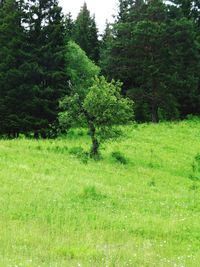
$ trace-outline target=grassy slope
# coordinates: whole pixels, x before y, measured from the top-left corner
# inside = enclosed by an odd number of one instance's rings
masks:
[[[58,148],[79,146],[88,147],[88,138],[84,136],[76,138],[69,137],[65,140],[43,141],[26,140],[0,141],[0,266],[110,266],[199,266],[200,258],[200,182],[195,182],[188,178],[191,173],[191,164],[195,155],[200,151],[200,123],[182,122],[176,124],[142,125],[137,128],[131,127],[125,128],[129,138],[107,144],[103,153],[104,158],[99,162],[90,161],[86,165],[68,153],[66,149]],[[112,151],[120,151],[126,154],[129,159],[129,164],[125,166],[113,161],[110,155]]]

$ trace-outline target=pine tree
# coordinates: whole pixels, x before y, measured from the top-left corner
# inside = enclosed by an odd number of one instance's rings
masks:
[[[171,2],[174,4],[181,10],[182,14],[184,17],[189,19],[190,17],[191,19],[192,10],[195,1],[187,0],[172,0]]]
[[[119,5],[118,9],[119,8],[117,17],[117,21],[118,23],[125,22],[127,21],[129,9],[130,8],[129,5],[129,0],[119,0]]]
[[[50,125],[56,123],[58,108],[58,101],[66,90],[67,84],[67,79],[65,71],[65,62],[64,58],[65,48],[65,38],[62,11],[58,4],[58,0],[49,0],[45,1],[39,0],[30,0],[29,9],[29,17],[27,22],[29,26],[28,39],[28,45],[27,50],[31,52],[27,61],[27,66],[26,73],[27,81],[26,86],[29,93],[30,97],[26,104],[26,112],[27,116],[31,122],[27,127],[26,131],[34,131],[36,136],[40,133],[45,137]]]
[[[199,101],[199,94],[198,83],[199,85],[200,58],[198,44],[198,36],[196,31],[196,27],[193,22],[185,18],[177,20],[173,20],[168,24],[167,33],[167,37],[168,45],[170,52],[168,59],[169,60],[168,65],[171,70],[169,82],[170,81],[169,86],[173,92],[177,102],[179,111],[181,118],[185,118],[189,114],[200,114]]]
[[[21,133],[23,126],[24,118],[22,101],[24,92],[23,91],[23,76],[24,78],[23,68],[25,60],[24,54],[24,50],[25,36],[24,29],[22,25],[23,13],[23,8],[24,2],[22,1],[18,2],[14,0],[7,0],[0,7],[0,76],[0,134],[6,134],[10,136],[17,136],[20,131]]]
[[[67,13],[64,19],[64,24],[66,39],[66,43],[71,39],[73,39],[74,23],[72,16],[72,15],[69,11],[68,15]]]
[[[173,8],[175,4],[176,11],[180,12],[180,13],[182,16],[183,17],[194,20],[198,26],[199,28],[200,26],[200,1],[198,0],[172,0],[170,1],[173,5],[170,7]]]
[[[135,14],[141,14],[141,6],[130,0],[119,0],[119,8],[116,22],[112,26],[112,38],[109,37],[106,45],[101,51],[101,59],[100,61],[103,73],[111,79],[120,79],[124,84],[124,88],[123,93],[128,88],[132,87],[132,76],[131,71],[132,67],[130,51],[132,54],[132,50],[130,46],[130,42],[132,37],[132,32],[134,25],[138,19],[135,18]]]
[[[88,57],[92,60],[96,62],[98,62],[99,58],[99,49],[98,32],[95,20],[95,17],[91,17],[90,13],[87,7],[86,3],[85,2],[79,13],[75,22],[74,33],[74,40],[86,53]]]
[[[104,71],[111,78],[120,79],[124,84],[124,88],[123,93],[127,93],[135,102],[135,112],[137,120],[151,120],[154,122],[158,122],[160,118],[170,119],[177,118],[179,115],[184,116],[189,113],[194,112],[194,104],[197,98],[198,70],[199,72],[198,56],[197,37],[195,34],[195,29],[190,22],[180,20],[180,18],[170,20],[167,7],[161,0],[152,0],[145,3],[138,1],[137,6],[133,5],[120,11],[120,14],[124,14],[122,19],[115,22],[113,34],[113,40],[105,50],[101,59],[101,65]],[[109,54],[108,57],[103,56]]]
[[[112,47],[113,37],[114,39],[113,33],[113,29],[111,24],[109,24],[106,20],[106,25],[104,33],[103,33],[100,45],[100,60],[99,64],[101,68],[104,75],[107,75],[109,72],[109,70],[107,70],[108,62],[112,61],[111,60],[110,56],[111,54],[110,48]]]

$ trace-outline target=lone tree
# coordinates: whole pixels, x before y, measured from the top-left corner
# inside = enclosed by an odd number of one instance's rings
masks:
[[[124,99],[120,93],[121,91],[121,83],[113,80],[109,84],[105,79],[102,75],[100,78],[96,78],[93,84],[85,98],[82,106],[87,125],[88,125],[89,131],[92,141],[91,155],[94,156],[98,155],[100,142],[98,138],[98,134],[104,133],[103,135],[106,140],[109,136],[108,132],[112,131],[113,126],[118,125],[125,124],[129,122],[133,119],[133,104],[130,99],[125,98]]]
[[[98,157],[101,140],[102,135],[104,140],[108,139],[114,126],[129,123],[133,118],[133,102],[126,98],[122,97],[121,93],[121,83],[113,80],[109,84],[103,76],[98,78],[97,76],[99,69],[89,60],[84,52],[74,43],[70,42],[68,46],[68,66],[74,66],[74,69],[71,69],[72,89],[71,95],[65,97],[60,103],[60,107],[62,111],[59,116],[59,119],[62,126],[85,126],[89,129],[89,133],[92,143],[90,154],[91,157]],[[82,85],[80,83],[80,77],[84,75],[84,79]],[[81,69],[80,67],[80,62],[87,62]],[[78,59],[79,64],[75,65],[73,61]],[[83,73],[79,73],[80,69],[82,72],[84,67],[85,69]],[[72,57],[71,53],[77,56],[76,57]],[[96,75],[92,77],[93,73]]]

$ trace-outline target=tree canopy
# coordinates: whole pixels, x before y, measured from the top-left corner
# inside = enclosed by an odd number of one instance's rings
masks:
[[[122,97],[120,93],[121,89],[121,83],[113,81],[109,83],[103,76],[98,77],[99,72],[99,68],[88,58],[83,50],[79,46],[72,42],[69,42],[66,56],[69,68],[68,72],[71,82],[71,94],[64,97],[60,104],[62,111],[60,114],[60,126],[68,128],[71,126],[84,126],[88,127],[90,136],[92,140],[91,156],[97,156],[99,153],[100,140],[98,138],[98,134],[103,132],[107,128],[111,131],[114,125],[126,124],[133,119],[133,109],[131,100]]]
[[[51,137],[53,129],[57,129],[59,122],[58,116],[60,112],[59,101],[65,97],[78,96],[82,104],[87,98],[92,99],[90,105],[97,103],[92,92],[99,95],[101,90],[107,92],[105,88],[121,88],[119,95],[134,102],[134,113],[136,121],[142,122],[147,121],[157,122],[161,120],[172,120],[186,118],[189,114],[200,115],[200,6],[198,1],[173,0],[169,1],[155,0],[118,0],[118,12],[113,23],[107,22],[104,33],[100,36],[95,18],[90,12],[85,3],[81,8],[75,20],[70,13],[64,15],[58,0],[5,0],[0,2],[0,135],[13,137],[17,137],[20,133],[37,137]],[[99,102],[104,94],[98,96]],[[112,80],[121,81],[120,85]],[[91,97],[87,96],[90,91]]]

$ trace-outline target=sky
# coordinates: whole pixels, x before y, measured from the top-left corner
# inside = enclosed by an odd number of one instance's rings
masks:
[[[116,13],[118,0],[85,0],[90,11],[91,15],[95,14],[97,25],[100,32],[102,32],[105,27],[106,18],[109,22],[113,21],[112,15]],[[82,5],[83,5],[84,1],[84,0],[59,0],[60,4],[63,8],[64,13],[68,13],[70,11],[75,19]]]

